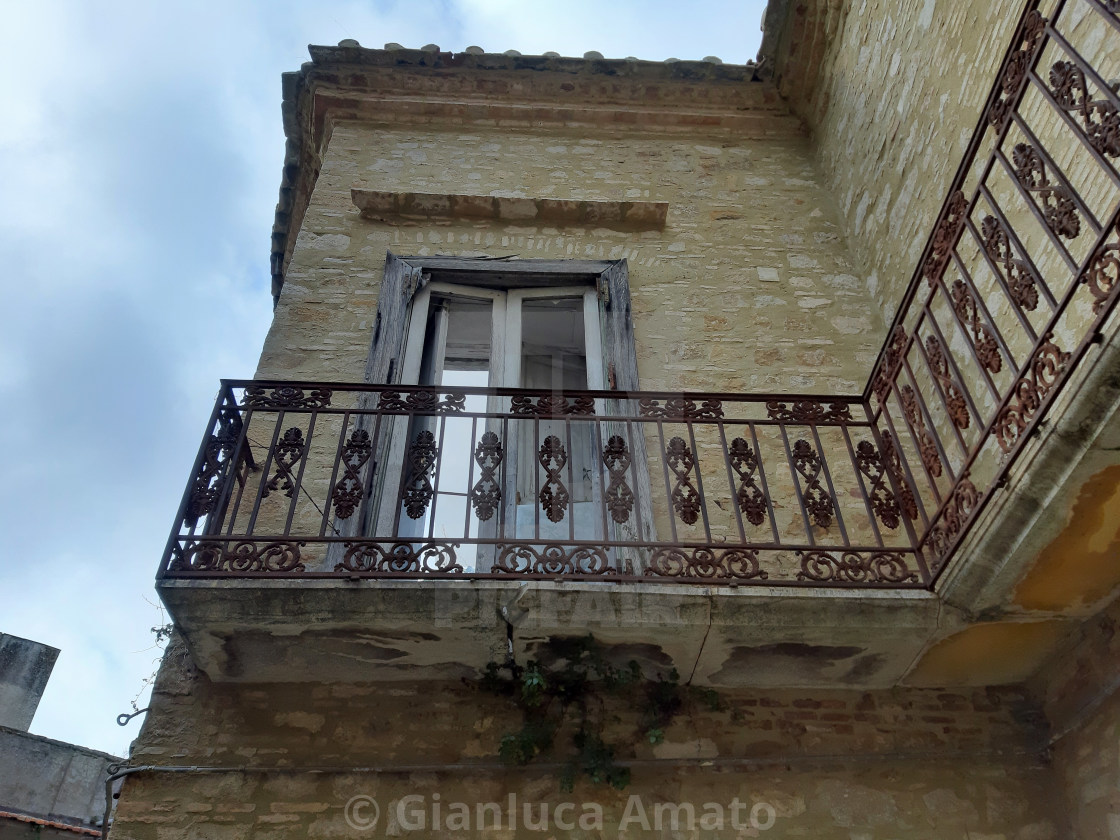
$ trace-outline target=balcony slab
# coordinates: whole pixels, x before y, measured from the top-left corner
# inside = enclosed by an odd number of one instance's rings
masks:
[[[482,580],[475,581],[287,579],[170,579],[159,582],[158,589],[200,668],[214,681],[251,683],[340,681],[345,682],[473,678],[491,661],[504,662],[510,653],[521,664],[539,655],[548,639],[594,635],[618,664],[637,661],[650,676],[676,669],[682,680],[719,687],[883,687],[897,684],[938,627],[938,599],[928,592],[714,587],[668,584]]]

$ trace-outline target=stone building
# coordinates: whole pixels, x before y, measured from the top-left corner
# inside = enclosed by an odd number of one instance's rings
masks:
[[[32,838],[73,838],[77,836],[99,837],[106,814],[107,776],[122,759],[84,747],[51,739],[28,731],[59,653],[57,648],[0,632],[0,840],[28,840]]]
[[[177,626],[128,768],[112,834],[118,838],[460,836],[940,838],[1120,838],[1120,731],[1118,605],[1117,293],[1120,12],[1112,1],[806,0],[769,6],[760,60],[746,66],[407,48],[311,47],[311,63],[284,77],[285,165],[273,237],[274,320],[253,382],[224,382],[162,564],[157,587]]]

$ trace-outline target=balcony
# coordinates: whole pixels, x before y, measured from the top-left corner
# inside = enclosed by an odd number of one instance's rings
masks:
[[[538,634],[583,632],[606,616],[596,634],[676,662],[693,661],[712,620],[709,590],[760,587],[773,599],[776,586],[913,590],[914,596],[930,584],[900,463],[887,455],[867,407],[858,399],[791,401],[772,396],[369,386],[347,384],[225,381],[221,390],[160,571],[160,593],[201,658],[220,677],[238,679],[246,662],[255,678],[291,679],[296,670],[317,673],[335,650],[375,646],[381,675],[401,658],[407,675],[419,664],[456,663],[465,673],[503,655],[516,617],[531,610]],[[728,634],[741,633],[743,601],[732,598],[722,606]],[[852,597],[829,602],[850,621]],[[276,657],[276,637],[286,637],[291,661]],[[802,601],[822,621],[819,596]],[[898,599],[881,602],[888,614],[900,611]],[[350,679],[356,671],[340,651]]]
[[[1050,19],[1028,6],[863,395],[774,395],[396,387],[302,382],[224,381],[159,572],[159,590],[203,669],[215,679],[253,681],[467,676],[511,650],[525,655],[550,635],[588,632],[653,666],[672,664],[701,684],[889,686],[899,681],[937,631],[942,599],[976,615],[999,601],[975,594],[1003,575],[1003,592],[1038,551],[1013,534],[1052,531],[1038,514],[1058,494],[1075,494],[1116,404],[1117,332],[1113,313],[1120,288],[1119,97],[1104,80],[1116,74],[1108,40],[1084,36],[1095,27],[1120,31],[1120,19],[1100,2],[1059,4]],[[1074,44],[1097,44],[1086,57]]]

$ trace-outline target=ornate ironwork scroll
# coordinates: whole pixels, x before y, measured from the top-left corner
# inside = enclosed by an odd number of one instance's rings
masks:
[[[905,328],[901,325],[897,325],[894,329],[887,345],[883,361],[874,379],[872,388],[880,403],[885,404],[890,395],[893,382],[901,366],[908,340]]]
[[[675,398],[664,400],[664,405],[660,399],[642,398],[639,401],[639,415],[643,417],[682,421],[687,420],[713,420],[722,418],[724,414],[721,401],[716,399],[710,399],[704,400],[698,405],[695,400],[687,398]]]
[[[775,401],[770,401],[766,403],[769,418],[790,423],[800,423],[821,424],[850,422],[852,418],[849,404],[841,402],[830,403],[827,407],[821,402],[814,400],[797,400],[788,408],[785,402]]]
[[[1080,233],[1081,225],[1076,205],[1068,188],[1051,182],[1041,156],[1037,150],[1028,143],[1022,142],[1015,145],[1012,152],[1016,178],[1024,189],[1038,196],[1047,226],[1057,235],[1069,239],[1076,238]]]
[[[847,583],[875,585],[880,584],[891,584],[896,585],[921,582],[919,574],[908,566],[903,553],[886,551],[867,553],[845,551],[838,559],[834,554],[824,551],[797,552],[801,557],[801,569],[796,578],[803,581]]]
[[[671,494],[672,506],[679,517],[685,524],[692,525],[698,521],[701,505],[700,496],[691,482],[691,472],[695,464],[695,459],[691,450],[681,437],[673,437],[668,444],[666,452],[666,464],[675,477],[675,482]]]
[[[290,427],[283,435],[276,447],[274,453],[275,474],[267,483],[262,492],[262,498],[267,498],[273,491],[283,491],[286,496],[291,498],[294,491],[294,479],[293,469],[304,456],[306,448],[306,443],[301,429],[297,427]]]
[[[934,557],[929,564],[931,574],[935,575],[943,565],[954,540],[961,532],[968,517],[977,504],[979,494],[966,473],[961,476],[952,494],[943,507],[940,518],[929,531],[926,544]]]
[[[413,519],[419,519],[423,517],[434,495],[431,478],[434,474],[438,453],[434,434],[427,430],[420,430],[408,451],[409,472],[402,501],[407,515]]]
[[[634,495],[626,481],[626,474],[631,464],[631,456],[625,439],[619,435],[612,435],[608,440],[603,452],[604,464],[609,474],[609,483],[605,493],[604,502],[614,522],[620,524],[627,522],[631,515],[635,501]]]
[[[1036,276],[1026,262],[1015,257],[1007,230],[997,218],[989,215],[982,220],[981,237],[985,251],[995,264],[1002,266],[1002,274],[1012,299],[1022,310],[1035,311],[1039,301]]]
[[[721,551],[713,547],[662,547],[655,551],[645,572],[647,576],[706,579],[735,580],[768,579],[768,573],[760,567],[757,549],[726,549]]]
[[[1102,246],[1079,279],[1081,283],[1085,284],[1095,299],[1093,305],[1093,313],[1097,315],[1105,305],[1120,281],[1120,242],[1113,242]],[[1120,235],[1120,223],[1117,224],[1116,233]]]
[[[272,572],[279,573],[304,571],[300,550],[306,543],[291,541],[276,541],[259,545],[252,540],[214,541],[207,540],[189,544],[176,550],[170,570],[182,572],[216,572],[235,573]]]
[[[993,425],[992,432],[1004,452],[1010,451],[1033,420],[1070,359],[1070,354],[1063,351],[1052,341],[1053,333],[1046,333],[1042,343],[1035,352],[1025,375],[1018,380],[1012,390],[1013,398],[999,413]]]
[[[804,480],[802,494],[806,510],[815,525],[827,529],[831,524],[834,511],[833,499],[818,480],[823,468],[823,463],[819,454],[806,439],[798,439],[792,449],[794,467]]]
[[[999,93],[993,100],[987,116],[989,123],[998,131],[1002,132],[1008,121],[1012,110],[1018,101],[1029,70],[1034,61],[1042,41],[1046,20],[1038,11],[1031,11],[1025,19],[1018,37],[1019,46],[1011,55],[998,86]]]
[[[480,470],[479,478],[470,492],[470,499],[477,517],[481,521],[487,521],[492,518],[501,501],[501,492],[497,476],[497,470],[503,460],[503,447],[497,435],[491,431],[485,431],[475,449],[474,459]]]
[[[918,403],[917,395],[910,385],[904,385],[900,390],[901,401],[905,415],[911,426],[918,440],[919,451],[924,465],[932,476],[940,476],[943,470],[941,460],[934,439],[925,424],[925,419]]]
[[[591,546],[568,546],[549,544],[542,547],[530,545],[503,545],[498,545],[496,559],[491,571],[495,573],[548,575],[553,576],[598,576],[615,574],[615,570],[610,567],[606,553],[602,548]]]
[[[903,471],[899,449],[890,431],[882,431],[884,466],[890,475],[898,489],[898,502],[901,513],[913,522],[918,516],[918,510],[916,500]]]
[[[441,394],[433,391],[406,392],[403,397],[400,392],[386,391],[381,393],[378,404],[378,409],[388,413],[457,413],[465,410],[465,395],[454,393]]]
[[[1049,74],[1051,92],[1059,106],[1068,112],[1077,114],[1088,142],[1099,153],[1112,157],[1120,156],[1120,111],[1107,99],[1091,100],[1084,73],[1074,62],[1058,61],[1052,65]]]
[[[923,273],[932,288],[944,273],[949,262],[952,251],[964,227],[969,205],[968,201],[962,192],[957,191],[950,196],[933,236],[929,255],[923,267]]]
[[[567,463],[567,453],[560,439],[554,435],[549,435],[539,447],[538,462],[545,472],[545,478],[539,493],[539,501],[542,509],[550,521],[559,522],[563,520],[570,500],[570,495],[562,479],[562,471]]]
[[[947,355],[939,338],[931,333],[926,339],[926,349],[931,371],[942,388],[950,421],[960,430],[968,428],[970,423],[970,416],[964,396],[951,374]]]
[[[1002,367],[1002,360],[997,343],[990,329],[984,322],[976,300],[972,292],[963,280],[957,279],[952,285],[951,298],[954,311],[966,327],[971,342],[975,350],[977,359],[984,368],[991,373],[998,373]]]
[[[335,572],[368,573],[386,575],[447,575],[463,573],[464,569],[457,561],[456,550],[458,543],[433,542],[419,544],[402,542],[387,543],[365,542],[344,544],[346,550],[342,560],[335,568]]]
[[[329,407],[331,399],[331,390],[323,388],[317,388],[305,393],[304,389],[287,386],[268,388],[264,386],[249,386],[245,388],[242,406],[258,409],[319,409]]]
[[[239,412],[231,408],[223,408],[218,414],[218,428],[216,434],[211,434],[204,448],[202,461],[192,482],[186,512],[186,525],[193,526],[203,517],[213,512],[223,487],[223,477],[243,427]]]
[[[345,444],[340,455],[340,465],[343,471],[342,477],[336,484],[332,492],[331,497],[336,516],[340,519],[347,519],[354,513],[364,496],[363,484],[360,471],[372,455],[372,443],[368,432],[360,428],[354,430]]]
[[[765,521],[767,512],[766,496],[754,481],[759,465],[756,453],[752,445],[742,438],[734,438],[729,447],[729,463],[739,481],[736,496],[738,506],[741,512],[752,525],[759,526]]]
[[[511,398],[510,414],[518,416],[551,416],[555,417],[571,415],[583,415],[590,416],[595,414],[593,398],[582,396],[576,397],[571,400],[561,394],[547,394],[539,397],[525,396],[515,396]]]
[[[893,530],[900,526],[899,505],[897,499],[887,483],[887,476],[881,454],[872,442],[864,440],[859,442],[856,448],[856,461],[858,469],[868,479],[870,487],[868,495],[872,509],[883,525]]]

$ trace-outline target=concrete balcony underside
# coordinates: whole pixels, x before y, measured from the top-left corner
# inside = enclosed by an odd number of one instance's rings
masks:
[[[635,660],[650,674],[676,671],[697,685],[810,687],[828,685],[889,687],[901,681],[938,625],[938,598],[927,592],[816,591],[653,584],[621,584],[533,581],[317,580],[164,580],[158,588],[201,669],[213,680],[245,682],[362,682],[392,680],[475,678],[491,662],[532,660],[539,645],[551,638],[593,634],[620,664]]]

